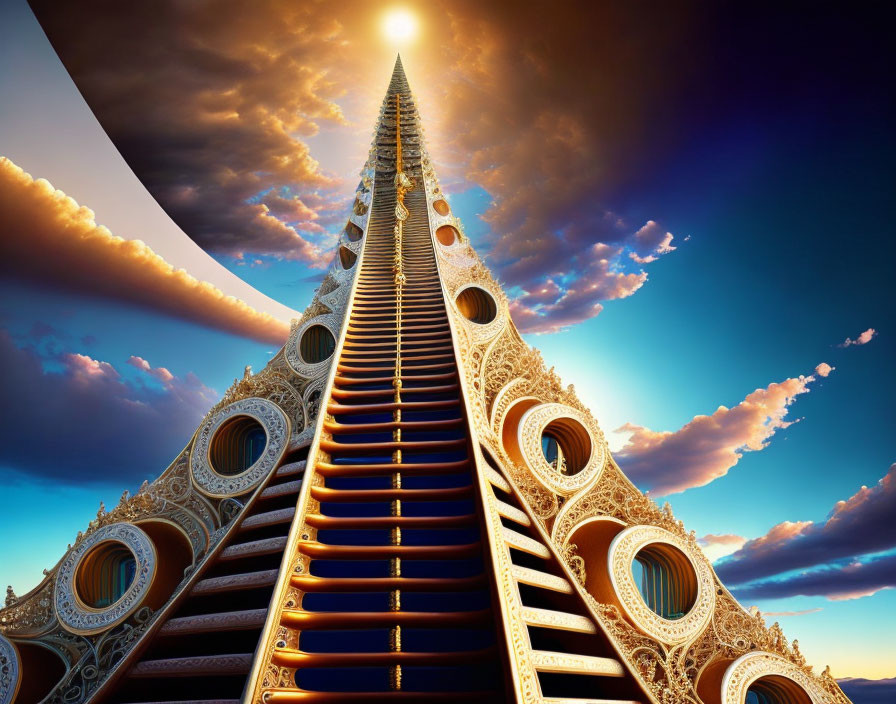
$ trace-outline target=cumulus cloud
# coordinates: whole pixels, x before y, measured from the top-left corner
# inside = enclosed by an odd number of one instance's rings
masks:
[[[747,539],[742,536],[734,534],[708,534],[698,539],[698,543],[708,558],[713,562],[721,558],[734,552],[743,546]]]
[[[817,568],[793,576],[757,581],[737,588],[733,591],[739,599],[777,599],[798,596],[822,596],[833,601],[850,600],[872,595],[882,590],[893,588],[896,584],[896,555],[887,555],[864,561],[857,561],[844,565],[834,565]]]
[[[837,502],[824,522],[803,521],[778,523],[764,535],[746,542],[743,547],[716,565],[719,576],[728,584],[742,584],[803,568],[826,564],[838,560],[849,560],[850,564],[828,568],[777,581],[770,581],[746,588],[746,593],[780,593],[789,589],[814,590],[821,594],[825,588],[832,597],[896,584],[896,562],[892,557],[866,562],[855,560],[857,556],[886,551],[896,548],[896,523],[892,520],[896,512],[896,463],[874,487],[863,487],[847,500]]]
[[[740,460],[744,452],[763,450],[776,432],[798,422],[785,420],[790,406],[799,395],[808,392],[815,376],[798,376],[755,390],[733,408],[721,406],[711,415],[699,415],[676,431],[656,431],[629,422],[616,430],[630,434],[626,443],[615,456],[626,474],[641,487],[659,495],[678,493],[690,488],[703,486],[725,475]]]
[[[44,286],[136,304],[147,309],[267,343],[282,343],[289,334],[289,323],[258,311],[239,299],[227,295],[210,283],[198,280],[181,269],[176,269],[141,241],[122,239],[94,221],[94,213],[41,179],[36,180],[6,158],[0,156],[0,219],[8,225],[0,240],[0,273],[11,278],[37,282]]]
[[[818,376],[825,377],[829,376],[830,373],[836,369],[830,365],[823,362],[815,367],[815,372]]]
[[[868,329],[859,334],[855,339],[847,338],[838,346],[843,348],[855,345],[864,345],[871,341],[877,334],[876,330],[872,328],[868,328]]]
[[[5,330],[0,332],[0,381],[8,398],[16,398],[16,409],[0,426],[0,442],[4,446],[4,464],[29,475],[54,481],[77,483],[111,481],[126,484],[157,476],[184,445],[207,410],[217,399],[218,393],[203,384],[193,373],[180,377],[137,356],[132,356],[127,362],[154,380],[148,384],[126,380],[113,364],[78,352],[42,352],[31,342],[20,348]]]

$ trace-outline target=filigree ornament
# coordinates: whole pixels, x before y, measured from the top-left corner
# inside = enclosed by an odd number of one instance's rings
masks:
[[[543,485],[558,494],[565,496],[572,494],[597,481],[607,459],[606,445],[600,429],[590,416],[574,408],[558,403],[546,403],[533,407],[523,414],[517,430],[517,439],[524,458],[529,468]],[[574,474],[564,474],[548,462],[542,450],[542,435],[549,424],[562,419],[570,419],[581,427],[582,431],[587,433],[590,446],[590,454],[583,468]]]
[[[0,704],[11,704],[17,693],[21,676],[19,656],[16,647],[11,641],[0,635]]]
[[[715,585],[711,569],[704,559],[687,541],[668,531],[652,526],[633,526],[620,532],[611,543],[608,558],[610,578],[623,609],[637,627],[653,638],[667,644],[678,644],[695,638],[705,627],[713,613],[715,601]],[[638,552],[651,544],[663,544],[672,546],[684,555],[695,572],[697,588],[696,599],[690,610],[681,618],[672,620],[661,617],[646,604],[635,581],[632,571],[632,565]]]
[[[257,487],[260,483],[277,465],[287,448],[290,435],[290,423],[283,411],[275,404],[263,398],[246,398],[225,407],[205,421],[197,433],[190,457],[190,464],[193,480],[199,490],[209,496],[221,498],[243,494]],[[258,421],[264,429],[267,437],[266,444],[259,458],[246,471],[230,476],[219,474],[213,467],[210,456],[211,445],[217,432],[227,421],[239,416],[248,416]]]
[[[332,356],[319,362],[309,362],[302,358],[300,349],[302,337],[307,330],[314,325],[320,325],[328,329],[335,339],[339,338],[342,322],[342,316],[335,313],[329,313],[306,319],[293,331],[285,347],[286,360],[295,373],[306,378],[314,378],[325,375],[332,361]]]
[[[149,536],[137,526],[126,523],[116,523],[102,527],[71,550],[58,569],[54,598],[55,610],[62,625],[72,633],[83,635],[98,633],[123,622],[139,608],[150,590],[157,569],[157,556],[155,548]],[[83,558],[102,543],[120,543],[129,549],[136,563],[135,572],[132,582],[117,601],[105,608],[94,608],[84,603],[77,593],[76,580]]]
[[[775,676],[788,679],[800,687],[814,704],[841,704],[848,701],[838,690],[834,693],[826,691],[803,669],[776,654],[759,651],[745,654],[733,662],[725,672],[722,682],[721,704],[741,704],[745,701],[749,687],[762,677]]]
[[[486,343],[498,336],[503,330],[507,323],[508,318],[505,309],[506,301],[490,287],[477,283],[471,283],[457,287],[452,293],[452,303],[458,320],[468,327],[471,333],[473,344],[481,344]],[[497,314],[493,320],[483,325],[469,320],[457,310],[457,298],[464,290],[477,287],[487,291],[493,298],[498,309]]]

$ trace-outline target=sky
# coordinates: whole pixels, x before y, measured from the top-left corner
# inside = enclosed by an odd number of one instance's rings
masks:
[[[420,24],[417,38],[399,47],[444,188],[470,239],[509,293],[515,322],[596,416],[623,471],[695,530],[721,577],[745,605],[756,604],[798,642],[809,661],[841,678],[893,678],[896,601],[896,410],[892,205],[894,142],[887,25],[872,4],[843,8],[722,8],[688,3],[564,4],[546,19],[539,6],[433,2],[404,4]],[[161,473],[245,364],[261,368],[287,337],[289,320],[311,301],[346,217],[397,49],[379,31],[387,5],[371,3],[236,2],[54,5],[16,0],[0,0],[0,374],[8,401],[0,435],[0,578],[21,594],[34,587],[99,508]]]

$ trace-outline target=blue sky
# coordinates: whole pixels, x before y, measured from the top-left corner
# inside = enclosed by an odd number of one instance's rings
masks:
[[[603,177],[593,189],[595,210],[612,211],[625,225],[624,252],[612,261],[622,272],[646,271],[648,280],[628,295],[603,298],[600,315],[580,317],[557,332],[526,336],[590,406],[624,465],[649,455],[616,429],[630,423],[647,431],[677,434],[697,417],[740,405],[753,391],[811,374],[822,361],[835,369],[789,399],[763,448],[745,452],[722,476],[669,497],[677,516],[700,536],[711,534],[757,539],[781,522],[824,522],[837,503],[882,480],[895,460],[896,397],[892,215],[894,144],[887,98],[866,93],[863,80],[843,106],[832,103],[825,79],[809,72],[802,80],[775,86],[754,108],[734,91],[709,108],[653,116],[664,139],[657,149],[645,150],[619,178]],[[121,397],[161,406],[177,397],[173,421],[147,437],[152,451],[128,436],[97,436],[69,449],[75,470],[32,465],[9,451],[0,456],[0,534],[0,576],[21,594],[32,588],[94,514],[101,500],[114,505],[121,493],[158,474],[189,438],[208,395],[221,394],[248,363],[259,369],[278,345],[219,329],[120,297],[67,288],[4,270],[0,313],[9,359],[34,361],[50,381],[101,375]],[[270,251],[262,236],[241,256],[178,227],[141,183],[80,94],[25,3],[2,0],[0,10],[0,155],[95,211],[95,220],[122,238],[143,240],[166,260],[283,321],[308,304],[322,272],[310,259]],[[778,618],[814,665],[832,664],[835,676],[892,677],[895,592],[887,587],[856,599],[797,595],[757,601],[765,612],[810,612]],[[431,57],[411,51],[404,60],[413,88],[420,84],[423,118],[433,117],[430,138],[451,202],[475,245],[514,294],[538,279],[519,274],[514,248],[503,244],[507,193],[491,171],[467,162],[430,85]],[[333,184],[310,181],[301,198],[321,212],[322,228],[304,234],[324,251],[345,216],[391,63],[390,51],[353,71],[367,72],[356,91],[326,93],[346,114],[346,123],[324,119],[313,137],[295,132]],[[674,236],[674,248],[641,268],[627,256],[637,245],[631,234],[650,220]],[[559,281],[569,289],[592,275],[583,256]],[[560,241],[571,241],[553,214],[542,219]],[[877,332],[867,344],[838,346],[871,327]],[[41,419],[41,398],[28,398],[28,419]],[[540,323],[562,307],[535,307]],[[180,223],[194,215],[167,205]],[[140,368],[131,358],[146,360],[155,374]],[[858,549],[852,560],[867,561],[870,553]],[[569,208],[576,212],[593,202],[586,198]]]

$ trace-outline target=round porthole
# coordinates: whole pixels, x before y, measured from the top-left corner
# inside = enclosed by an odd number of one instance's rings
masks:
[[[492,322],[497,317],[497,306],[494,298],[485,290],[476,286],[470,286],[461,290],[456,299],[457,308],[466,319],[476,324],[485,325]]]
[[[779,655],[763,651],[753,651],[739,657],[728,666],[723,675],[721,685],[721,704],[812,704],[817,701],[827,700],[824,692],[815,679],[811,678],[803,669]],[[710,675],[705,688],[719,681]]]
[[[157,572],[157,557],[155,548],[149,536],[137,526],[127,523],[113,523],[100,528],[86,537],[70,551],[59,567],[54,596],[55,607],[61,623],[71,632],[82,634],[98,633],[121,623],[137,610],[148,596]]]
[[[433,208],[438,214],[442,216],[446,216],[450,213],[450,209],[447,203],[444,199],[439,199],[433,202]]]
[[[517,401],[504,417],[502,433],[505,449],[511,457],[516,458],[528,467],[544,487],[562,495],[569,495],[595,481],[606,463],[607,454],[602,434],[593,419],[580,410],[558,403],[539,403],[535,399]]]
[[[357,225],[352,222],[348,222],[345,228],[345,232],[346,236],[350,241],[355,242],[361,239],[363,235],[363,231]]]
[[[307,364],[316,364],[327,360],[334,352],[336,343],[335,339],[331,331],[323,325],[316,324],[308,327],[302,335],[300,342],[300,354],[303,361]]]
[[[31,642],[21,640],[14,644],[0,636],[0,704],[36,704],[43,701],[64,676],[67,670],[67,665],[56,651],[42,645],[39,641]]]
[[[190,455],[190,466],[193,482],[206,495],[221,498],[239,495],[254,489],[276,466],[286,449],[290,435],[290,422],[283,410],[269,399],[249,397],[231,403],[206,419],[197,431]]]
[[[616,598],[633,624],[651,637],[668,644],[682,643],[702,630],[711,616],[715,601],[715,589],[711,569],[696,547],[688,544],[687,540],[671,532],[652,525],[637,525],[623,530],[611,542],[608,557],[608,568]]]
[[[744,704],[811,704],[811,700],[803,689],[793,681],[785,677],[770,675],[758,679],[748,687]]]
[[[575,475],[586,467],[591,454],[591,441],[587,431],[580,423],[570,418],[561,418],[549,423],[542,432],[541,439],[542,454],[547,462],[558,473],[567,476]]]
[[[106,609],[120,600],[133,583],[137,567],[136,557],[126,545],[120,542],[110,541],[98,545],[85,555],[80,562],[74,580],[75,592],[82,603],[91,609]]]
[[[447,247],[452,245],[458,240],[458,231],[452,226],[448,225],[444,225],[436,229],[436,237],[440,244]]]
[[[668,544],[656,543],[645,547],[636,553],[631,566],[633,577],[644,601],[653,612],[662,618],[670,620],[681,619],[692,609],[697,597],[697,583],[696,574],[690,561],[680,550]]]
[[[267,435],[262,425],[253,416],[237,416],[225,422],[213,436],[209,453],[210,462],[215,472],[223,476],[234,476],[245,472],[261,457],[267,443]]]
[[[356,262],[357,258],[357,254],[351,250],[344,246],[340,246],[339,251],[339,257],[342,268],[348,270],[352,268]]]

